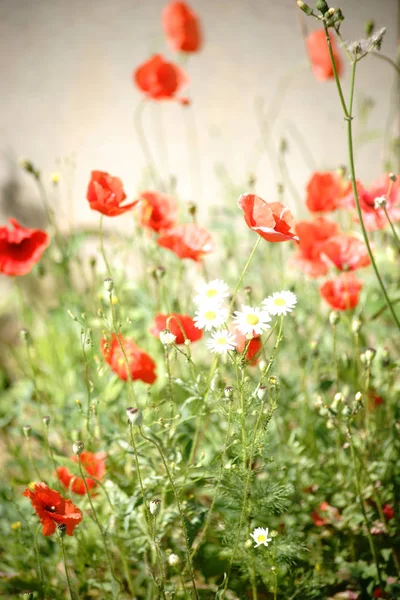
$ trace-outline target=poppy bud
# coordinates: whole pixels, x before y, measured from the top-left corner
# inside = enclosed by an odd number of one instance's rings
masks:
[[[197,211],[197,206],[193,203],[189,203],[188,206],[188,211],[189,215],[194,216],[196,215]]]
[[[159,337],[160,340],[163,345],[167,346],[172,344],[176,341],[176,337],[172,332],[167,329],[165,329],[160,332]]]
[[[250,296],[252,293],[252,287],[250,286],[246,286],[244,289],[244,293],[248,296]]]
[[[355,398],[356,402],[362,402],[362,393],[360,391],[355,394]]]
[[[173,553],[168,557],[168,561],[169,565],[174,567],[179,565],[180,561],[180,559],[178,555],[174,553]]]
[[[131,407],[126,408],[126,413],[128,417],[129,423],[133,425],[137,425],[139,427],[142,425],[143,421],[143,417],[142,413],[139,409]]]
[[[329,9],[329,7],[325,0],[318,0],[316,3],[316,9],[320,11],[324,16]]]
[[[331,325],[334,327],[339,322],[340,318],[340,316],[338,312],[334,311],[332,311],[329,316],[329,320]]]
[[[224,389],[224,394],[226,398],[230,399],[233,397],[234,389],[232,386],[226,386]]]
[[[370,37],[373,33],[375,26],[375,22],[372,20],[370,20],[366,22],[365,27],[365,32],[368,37]]]
[[[374,358],[376,354],[376,350],[372,348],[367,348],[367,349],[365,352],[365,359],[367,363],[371,363]]]
[[[23,158],[19,159],[19,164],[22,169],[31,174],[37,179],[39,179],[40,175],[40,171],[36,169],[31,161],[27,159]]]
[[[24,328],[20,330],[20,335],[23,340],[27,343],[31,342],[30,341],[30,334],[28,330]]]
[[[104,281],[104,287],[107,292],[112,292],[114,288],[114,282],[112,278],[106,278]]]
[[[73,445],[73,452],[76,456],[80,456],[80,455],[84,450],[84,446],[83,442],[79,441],[76,441]]]
[[[166,268],[161,265],[155,268],[153,273],[155,278],[159,280],[160,280],[164,277],[166,273]]]
[[[29,439],[30,437],[31,431],[32,429],[30,425],[26,425],[24,426],[23,427],[23,432],[26,438]]]
[[[347,406],[345,406],[342,411],[342,415],[345,417],[347,417],[351,415],[351,409]]]
[[[248,539],[248,541],[247,539],[244,545],[246,549],[248,549],[252,548],[253,544],[252,540]]]
[[[362,326],[362,322],[358,319],[353,319],[351,327],[352,328],[352,332],[356,334],[360,331]]]
[[[149,506],[150,513],[155,516],[156,515],[159,513],[161,507],[161,503],[160,499],[156,498],[155,498],[150,501]]]
[[[265,399],[267,392],[267,387],[265,386],[260,386],[257,392],[258,399],[262,401]]]
[[[66,524],[64,523],[59,523],[57,526],[57,533],[60,539],[61,539],[65,536],[66,532]]]
[[[384,348],[381,355],[381,359],[382,365],[386,367],[387,366],[390,364],[390,355],[389,351],[385,348]]]
[[[397,180],[397,176],[393,173],[389,173],[389,178],[392,182],[396,182]]]
[[[313,11],[311,7],[306,4],[301,0],[297,0],[297,5],[303,12],[309,16],[310,15],[312,15]]]
[[[42,420],[43,420],[44,425],[47,427],[49,425],[50,421],[50,416],[44,416]]]

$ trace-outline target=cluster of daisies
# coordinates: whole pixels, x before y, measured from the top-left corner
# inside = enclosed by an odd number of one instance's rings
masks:
[[[225,304],[229,295],[229,288],[224,281],[217,279],[200,286],[194,299],[197,309],[194,320],[195,326],[206,331],[212,331],[210,339],[205,343],[213,353],[224,354],[235,349],[238,342],[238,334],[249,340],[260,335],[271,326],[272,317],[285,315],[292,311],[297,302],[296,295],[290,291],[276,292],[264,299],[260,307],[242,305],[240,312],[235,310],[232,327],[228,325],[229,311]]]

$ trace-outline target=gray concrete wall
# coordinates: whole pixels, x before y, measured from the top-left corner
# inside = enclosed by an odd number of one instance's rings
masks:
[[[153,52],[160,51],[172,56],[166,48],[160,24],[160,13],[165,1],[158,0],[0,0],[0,104],[0,185],[2,190],[1,209],[4,217],[19,212],[22,204],[34,201],[36,193],[28,178],[13,166],[19,156],[29,157],[42,168],[45,176],[60,168],[56,160],[62,160],[65,177],[72,184],[73,214],[82,223],[98,222],[84,198],[90,169],[103,169],[122,178],[131,196],[140,188],[144,162],[133,124],[133,114],[141,96],[131,83],[131,71]],[[275,142],[284,134],[290,143],[287,161],[292,179],[301,191],[310,173],[304,153],[290,136],[293,124],[307,142],[319,169],[346,162],[346,146],[344,125],[334,83],[317,83],[308,68],[299,23],[300,15],[294,0],[193,0],[192,4],[202,19],[205,36],[204,51],[190,58],[186,67],[192,79],[190,92],[198,133],[202,167],[201,190],[198,182],[194,193],[189,170],[184,108],[174,103],[151,106],[146,111],[145,126],[151,144],[164,173],[168,168],[160,148],[158,117],[162,119],[167,144],[169,168],[178,178],[178,191],[182,199],[200,201],[204,211],[222,198],[221,187],[215,176],[215,165],[222,162],[238,185],[245,180],[249,171],[256,171],[258,179],[257,192],[268,200],[275,199],[276,177],[265,155],[256,164],[258,130],[254,109],[255,98],[263,98],[268,105],[285,78],[290,78],[290,87],[278,102],[279,114],[274,126]],[[387,55],[395,56],[398,37],[398,8],[396,0],[343,0],[340,5],[346,17],[342,32],[348,40],[362,37],[365,21],[371,18],[388,29],[383,49]],[[357,100],[371,96],[375,102],[367,127],[371,137],[385,129],[394,74],[388,65],[372,57],[361,62],[357,75]],[[382,139],[361,147],[357,154],[358,173],[369,181],[382,170]],[[73,180],[66,173],[65,158],[74,160],[76,164]],[[62,210],[68,214],[66,186],[61,189]],[[349,68],[344,76],[344,87],[349,88]],[[307,18],[307,26],[315,27],[314,22]]]

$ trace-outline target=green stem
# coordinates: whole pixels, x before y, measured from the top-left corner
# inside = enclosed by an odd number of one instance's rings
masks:
[[[103,219],[104,215],[102,213],[100,217],[99,230],[99,234],[100,246],[101,254],[105,264],[108,276],[111,278],[111,269],[108,261],[107,258],[104,246],[103,224]]]
[[[400,250],[400,239],[397,233],[393,223],[390,217],[386,207],[383,207],[383,209],[385,213],[387,219],[392,231],[398,247]]]
[[[93,517],[99,530],[102,539],[105,552],[107,560],[110,570],[112,577],[119,586],[120,590],[122,589],[122,585],[120,581],[117,577],[114,571],[111,559],[109,552],[106,538],[102,527],[98,519],[96,511],[92,502],[89,489],[86,480],[82,467],[80,456],[78,456],[78,462],[80,474],[84,484],[88,500],[92,511]]]
[[[364,222],[360,205],[356,181],[356,177],[354,159],[353,136],[352,127],[352,111],[354,95],[355,75],[357,62],[354,60],[352,65],[350,98],[348,111],[344,98],[341,85],[339,79],[334,58],[327,26],[324,21],[324,26],[335,80],[339,96],[347,124],[347,131],[348,149],[352,187],[355,200],[358,217],[369,257],[377,279],[389,309],[397,326],[400,331],[400,322],[394,310],[385,288],[384,284],[378,269],[372,252]]]
[[[60,544],[62,552],[63,559],[66,577],[69,591],[71,598],[71,600],[74,600],[75,596],[75,595],[72,589],[72,586],[67,565],[66,555],[64,541],[62,537],[59,537]]]
[[[138,137],[142,151],[147,162],[148,169],[149,169],[151,178],[155,187],[160,189],[161,191],[165,191],[163,183],[159,178],[157,172],[156,164],[149,146],[144,130],[142,120],[143,112],[145,105],[145,101],[139,102],[139,104],[135,112],[134,118],[135,126]]]
[[[367,532],[367,535],[371,552],[375,563],[378,578],[380,586],[383,588],[384,586],[382,579],[378,558],[372,537],[369,523],[368,518],[366,513],[362,496],[360,483],[356,459],[354,444],[351,431],[349,425],[348,430],[348,435],[350,442],[351,451],[353,466],[356,490],[361,512],[362,513]]]
[[[184,535],[185,544],[187,561],[187,565],[192,583],[194,595],[197,600],[199,600],[191,557],[188,535],[184,516],[179,498],[179,495],[173,478],[169,469],[160,444],[156,441],[146,436],[139,426],[139,430],[142,437],[156,447],[163,463],[166,473],[172,489],[177,506],[181,521],[182,530]]]
[[[232,314],[234,305],[236,298],[237,294],[242,283],[245,275],[248,269],[256,251],[259,244],[262,238],[259,235],[258,238],[243,269],[241,274],[237,285],[234,291],[229,308],[228,317],[228,321]]]
[[[44,579],[43,569],[41,560],[39,547],[38,542],[38,533],[42,526],[40,525],[39,525],[34,535],[34,541],[37,558],[38,568],[40,581],[42,589],[45,590]]]

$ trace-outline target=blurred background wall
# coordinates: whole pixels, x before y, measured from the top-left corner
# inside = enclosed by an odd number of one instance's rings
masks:
[[[40,168],[48,182],[52,171],[61,171],[60,199],[63,214],[71,216],[83,224],[98,223],[98,215],[91,212],[84,197],[91,169],[106,170],[121,177],[130,197],[144,185],[143,170],[146,164],[136,134],[133,114],[141,98],[131,81],[132,70],[156,51],[173,58],[165,43],[160,18],[164,0],[0,0],[0,103],[0,180],[2,221],[10,215],[18,216],[28,207],[24,225],[34,218],[33,206],[37,201],[37,191],[27,175],[17,167],[18,157],[28,157]],[[219,176],[223,166],[242,192],[249,174],[257,175],[257,192],[269,201],[276,199],[276,168],[261,151],[255,106],[269,106],[269,127],[274,130],[268,141],[276,149],[284,137],[287,142],[286,162],[289,174],[300,195],[313,167],[332,168],[347,161],[344,123],[334,83],[316,81],[309,68],[300,27],[300,13],[294,0],[190,0],[202,21],[205,39],[203,52],[190,57],[184,66],[193,81],[188,95],[193,101],[190,110],[172,102],[147,106],[144,117],[145,131],[162,173],[169,172],[177,177],[177,191],[183,200],[200,202],[203,212],[222,200],[222,188]],[[387,116],[393,103],[394,69],[372,56],[360,62],[357,77],[357,172],[367,182],[382,173],[384,154],[383,131],[399,126]],[[395,57],[399,35],[399,9],[397,0],[341,0],[340,5],[345,15],[342,31],[345,38],[351,40],[363,37],[365,21],[374,19],[377,27],[387,26],[383,49],[385,54]],[[201,177],[191,175],[187,136],[193,136],[193,116],[196,126],[201,160]],[[310,30],[317,26],[313,19],[304,19]],[[369,105],[368,120],[363,125],[361,117]],[[344,87],[348,89],[349,67],[344,74]],[[296,201],[293,194],[287,201],[293,206]],[[66,207],[68,197],[73,200],[73,207]],[[162,140],[166,143],[167,153],[162,148]]]

